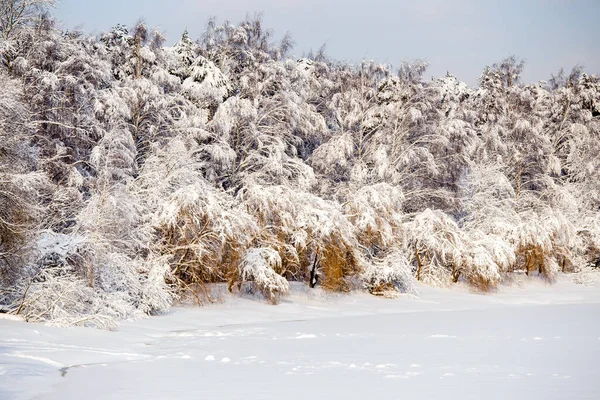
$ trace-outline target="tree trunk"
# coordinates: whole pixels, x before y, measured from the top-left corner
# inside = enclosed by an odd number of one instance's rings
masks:
[[[421,280],[421,276],[422,264],[421,259],[419,253],[415,247],[415,255],[417,262],[418,266],[417,271],[417,280],[419,281]]]
[[[314,288],[318,282],[318,275],[317,271],[318,259],[318,254],[315,254],[315,256],[312,268],[310,274],[310,279],[309,284],[310,288]]]

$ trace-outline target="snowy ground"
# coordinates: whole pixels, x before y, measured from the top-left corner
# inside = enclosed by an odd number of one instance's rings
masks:
[[[323,296],[299,287],[278,306],[270,306],[254,300],[230,297],[222,304],[198,309],[176,308],[168,315],[122,324],[116,333],[81,328],[65,329],[0,319],[0,399],[369,399],[441,399],[599,399],[600,392],[600,283],[590,286],[573,284],[570,277],[562,277],[557,284],[549,286],[533,278],[490,295],[476,295],[460,289],[440,290],[421,287],[419,298],[382,299],[359,293],[346,296]]]

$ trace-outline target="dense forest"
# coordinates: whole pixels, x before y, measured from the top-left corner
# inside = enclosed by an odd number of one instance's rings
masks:
[[[370,61],[355,66],[330,60],[324,50],[293,59],[290,35],[277,42],[256,15],[236,24],[210,19],[201,37],[195,40],[184,31],[178,43],[167,48],[164,37],[141,22],[132,27],[117,26],[96,37],[60,30],[50,13],[54,0],[0,0],[0,301],[3,311],[21,315],[27,320],[112,328],[116,320],[163,312],[182,298],[211,302],[210,284],[221,283],[234,293],[253,293],[275,304],[294,281],[331,291],[365,290],[377,295],[414,291],[415,280],[434,285],[466,284],[478,291],[491,291],[515,273],[529,273],[551,282],[557,275],[600,264],[600,77],[587,74],[578,66],[532,85],[519,81],[524,64],[513,56],[483,69],[477,87],[469,87],[450,74],[426,81],[424,62],[405,63],[395,68]]]

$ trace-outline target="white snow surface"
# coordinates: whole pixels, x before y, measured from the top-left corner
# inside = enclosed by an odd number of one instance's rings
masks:
[[[0,399],[129,399],[365,399],[370,398],[455,399],[600,399],[600,284],[577,285],[570,276],[561,276],[553,286],[533,278],[519,277],[518,281],[492,294],[477,295],[457,285],[449,289],[434,289],[418,285],[419,295],[392,299],[378,298],[362,293],[334,295],[291,284],[291,294],[275,307],[255,299],[224,295],[224,303],[201,308],[175,308],[167,315],[121,324],[116,332],[109,332],[83,328],[59,328],[0,318]]]

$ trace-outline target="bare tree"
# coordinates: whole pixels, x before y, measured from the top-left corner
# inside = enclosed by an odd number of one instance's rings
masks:
[[[513,54],[507,58],[503,60],[499,63],[493,64],[493,69],[499,72],[500,74],[503,85],[508,88],[519,83],[520,81],[520,76],[524,68],[525,64],[525,60],[518,60]]]

